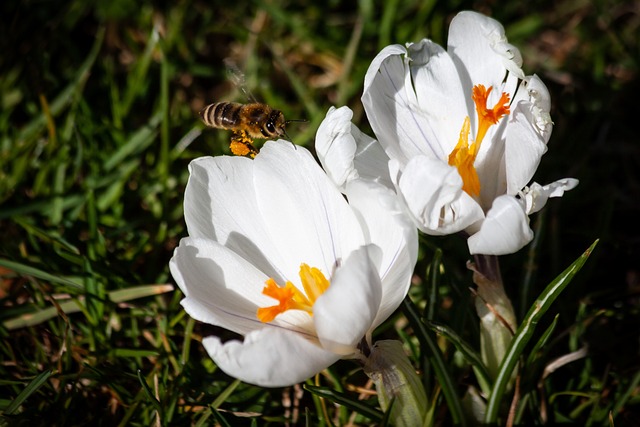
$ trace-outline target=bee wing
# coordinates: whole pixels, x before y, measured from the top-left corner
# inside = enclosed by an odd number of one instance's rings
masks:
[[[246,79],[244,74],[237,65],[231,58],[225,58],[223,61],[225,65],[227,72],[227,76],[234,86],[236,86],[243,93],[250,103],[257,103],[257,100],[249,90],[246,84]]]

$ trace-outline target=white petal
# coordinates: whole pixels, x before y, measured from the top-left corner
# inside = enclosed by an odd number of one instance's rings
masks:
[[[545,191],[549,191],[549,198],[559,197],[563,197],[565,191],[569,191],[575,188],[579,184],[579,180],[574,178],[565,178],[544,186]]]
[[[515,75],[519,78],[524,78],[524,74],[520,68],[522,64],[522,58],[518,50],[507,42],[503,26],[495,20],[475,12],[465,11],[456,15],[450,24],[447,50],[452,57],[464,79],[463,87],[470,88],[477,84],[482,84],[488,87],[493,85],[495,93],[491,93],[498,98],[503,90],[503,80],[507,71]]]
[[[437,141],[429,140],[429,125],[425,120],[425,115],[420,109],[407,62],[406,49],[398,45],[385,47],[374,59],[367,72],[362,100],[368,119],[376,136],[390,158],[394,158],[404,164],[415,155],[426,154],[435,158],[443,158],[444,154]]]
[[[257,307],[273,305],[272,299],[261,294],[267,277],[248,262],[227,248],[211,240],[187,237],[181,240],[170,262],[170,270],[177,284],[187,297],[181,303],[189,315],[197,320],[228,329],[237,333],[244,334],[263,325],[256,317]]]
[[[563,196],[564,192],[571,190],[577,186],[579,182],[577,179],[571,178],[565,178],[544,186],[540,186],[539,184],[534,182],[529,188],[523,191],[526,208],[526,213],[531,214],[537,212],[544,207],[549,197],[559,197]]]
[[[314,318],[317,334],[323,348],[332,352],[346,356],[358,352],[356,347],[372,326],[380,304],[382,292],[379,274],[369,255],[367,247],[362,247],[350,255],[336,270],[331,280],[331,285],[324,294],[319,297],[314,305]]]
[[[511,104],[511,113],[496,126],[492,126],[486,136],[475,163],[480,181],[482,183],[480,201],[484,210],[488,210],[495,197],[502,194],[516,195],[532,178],[540,162],[542,156],[546,151],[546,144],[550,135],[552,127],[548,109],[550,105],[549,94],[543,83],[535,75],[522,82]]]
[[[368,88],[372,85],[374,80],[377,76],[381,65],[388,57],[396,55],[406,55],[407,51],[402,45],[397,44],[395,45],[391,45],[384,48],[376,56],[370,65],[365,76],[364,83],[364,91],[366,92]]]
[[[523,98],[530,100],[534,107],[534,116],[536,119],[536,123],[541,133],[544,135],[545,143],[548,142],[551,132],[552,124],[553,124],[549,115],[551,105],[550,94],[546,86],[543,82],[536,74],[532,76],[527,76],[521,85]],[[521,92],[519,90],[517,97],[521,96]]]
[[[252,164],[250,159],[238,157],[234,158],[222,156],[216,158],[210,157],[203,157],[193,160],[189,165],[190,174],[185,193],[184,212],[190,237],[202,237],[224,242],[230,231],[224,228],[217,230],[218,225],[214,220],[213,210],[217,204],[212,201],[213,197],[227,197],[232,193],[248,195],[242,199],[238,198],[237,203],[255,203],[255,199],[251,197],[253,193]],[[230,191],[222,191],[226,182]]]
[[[370,180],[381,184],[392,189],[393,185],[390,178],[387,165],[389,160],[388,156],[378,141],[361,132],[356,126],[352,124],[351,132],[357,143],[357,149],[354,160],[354,165],[360,178]]]
[[[336,263],[351,252],[365,243],[360,224],[345,199],[307,150],[302,147],[296,147],[286,141],[266,142],[255,160],[255,182],[259,213],[263,216],[264,225],[280,255],[282,269],[288,280],[297,283],[300,264],[304,262],[321,270],[326,276],[330,275]]]
[[[318,129],[315,146],[318,157],[323,167],[329,176],[337,186],[343,189],[347,182],[353,179],[361,178],[375,181],[393,189],[388,173],[387,163],[389,159],[379,143],[359,130],[351,121],[353,113],[348,107],[342,107],[338,109],[331,107],[325,118]]]
[[[467,193],[462,191],[462,180],[456,169],[438,160],[434,160],[422,155],[412,159],[403,170],[399,171],[399,165],[392,159],[389,164],[391,176],[396,179],[396,185],[408,209],[421,231],[433,235],[440,235],[449,234],[463,230],[485,216],[481,208]]]
[[[517,98],[513,102],[506,132],[505,159],[507,185],[506,194],[514,195],[529,183],[538,167],[542,156],[548,150],[546,145],[551,133],[551,123],[539,124],[543,117],[549,117],[548,111],[549,105],[549,95],[543,83],[537,78],[532,80],[533,84],[527,85],[524,81],[518,93],[532,94],[525,99]]]
[[[484,140],[475,162],[476,169],[481,184],[480,203],[484,211],[488,211],[493,201],[497,196],[505,193],[507,186],[506,178],[505,153],[505,144],[506,146],[504,131],[507,124],[506,119],[502,119],[497,126],[492,126]]]
[[[276,268],[281,262],[269,235],[265,231],[265,227],[258,208],[254,186],[253,161],[247,158],[220,156],[215,158],[205,157],[192,161],[189,166],[190,176],[185,192],[184,213],[190,237],[204,237],[218,241],[246,259],[271,277],[281,278],[282,274]]]
[[[469,249],[471,254],[502,255],[516,252],[530,242],[533,238],[533,232],[529,227],[529,220],[522,202],[512,196],[504,195],[495,199],[493,204],[481,226],[479,231],[469,237],[468,242]]]
[[[288,331],[271,328],[253,332],[244,337],[244,342],[230,341],[224,344],[216,337],[208,337],[203,339],[203,343],[210,356],[225,373],[248,383],[268,387],[278,387],[289,386],[307,379],[334,363],[340,356],[324,350],[300,335]]]
[[[463,88],[458,71],[450,56],[442,47],[426,39],[418,43],[409,45],[410,67],[422,119],[426,125],[420,127],[425,131],[425,140],[437,142],[440,147],[439,158],[445,160],[448,155],[456,146],[463,123],[466,116],[476,117],[468,112],[474,111],[470,88]]]
[[[406,215],[394,192],[382,186],[360,180],[352,182],[347,188],[346,195],[351,205],[357,213],[366,230],[367,240],[382,249],[382,256],[378,269],[382,284],[382,301],[373,324],[373,329],[385,320],[396,309],[407,294],[417,257],[418,245],[417,229],[413,223]]]
[[[353,162],[356,150],[356,144],[355,140],[351,134],[351,125],[352,111],[347,107],[342,107],[338,109],[331,107],[325,118],[320,125],[317,132],[315,146],[318,157],[326,172],[338,187],[343,187],[350,180],[357,176],[357,172],[354,167]]]

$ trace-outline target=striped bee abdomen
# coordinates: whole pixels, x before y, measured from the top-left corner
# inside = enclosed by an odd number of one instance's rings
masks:
[[[229,129],[233,129],[239,125],[241,118],[241,111],[243,107],[243,104],[231,102],[219,102],[206,106],[200,113],[201,117],[204,123],[208,126],[216,128]]]

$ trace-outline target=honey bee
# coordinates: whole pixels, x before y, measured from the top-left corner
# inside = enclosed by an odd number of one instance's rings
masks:
[[[291,122],[306,120],[285,120],[282,112],[256,100],[246,88],[244,76],[234,63],[228,59],[224,60],[230,80],[249,98],[249,103],[245,104],[234,102],[217,102],[206,106],[199,113],[205,125],[215,128],[229,130],[233,132],[231,139],[230,148],[234,155],[248,155],[253,158],[259,152],[253,144],[253,138],[268,139],[275,139],[282,136],[290,140],[285,130],[286,125]]]
[[[211,127],[233,131],[230,148],[234,155],[249,155],[254,158],[258,151],[253,145],[252,138],[276,138],[283,136],[289,139],[285,129],[287,123],[282,112],[265,104],[257,102],[246,104],[231,102],[219,102],[208,105],[200,111],[200,115],[204,123]]]

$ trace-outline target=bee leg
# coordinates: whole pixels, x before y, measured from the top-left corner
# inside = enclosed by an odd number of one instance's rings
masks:
[[[230,150],[234,155],[243,156],[249,155],[252,159],[258,154],[258,150],[254,147],[252,139],[248,135],[246,131],[237,131],[233,133],[230,144]]]

